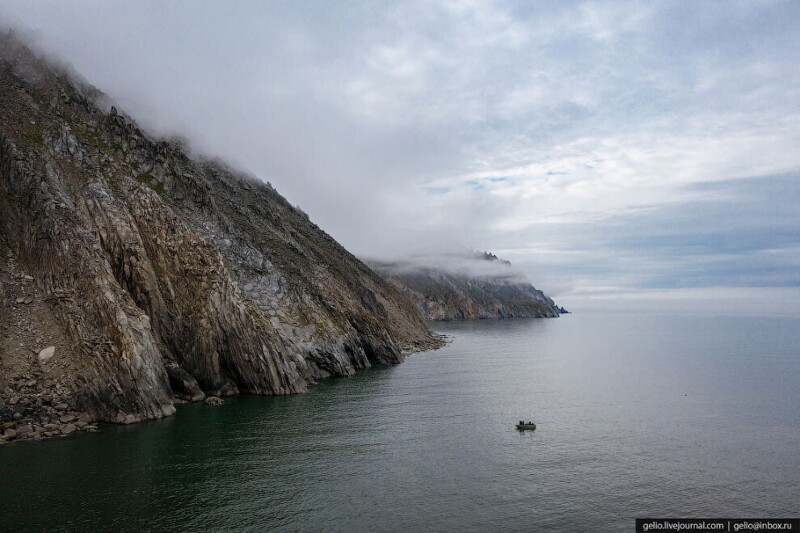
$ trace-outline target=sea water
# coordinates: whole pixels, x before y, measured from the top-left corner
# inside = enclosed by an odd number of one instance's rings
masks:
[[[289,397],[241,397],[216,408],[199,404],[181,406],[173,418],[130,426],[103,426],[101,433],[0,447],[0,530],[343,531],[633,531],[635,517],[771,517],[800,515],[800,319],[793,317],[706,316],[699,314],[593,313],[551,319],[434,323],[433,328],[452,337],[445,349],[411,356],[403,365],[371,368],[352,377],[323,380],[307,394]],[[536,431],[519,432],[514,427],[519,420],[536,421]]]

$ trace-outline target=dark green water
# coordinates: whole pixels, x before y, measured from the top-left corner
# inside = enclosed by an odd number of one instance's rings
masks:
[[[464,531],[631,531],[636,516],[798,516],[800,497],[800,319],[611,314],[575,315],[553,320],[485,321],[435,326],[455,339],[445,350],[414,356],[400,366],[371,369],[352,378],[327,380],[306,395],[281,398],[240,398],[221,407],[183,406],[174,418],[129,427],[105,426],[100,434],[0,447],[0,530],[95,530]],[[534,419],[539,426],[535,433],[518,433],[513,424],[521,418]]]

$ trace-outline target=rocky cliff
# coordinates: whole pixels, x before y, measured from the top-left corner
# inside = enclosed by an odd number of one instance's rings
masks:
[[[508,261],[504,261],[489,253],[478,253],[416,258],[402,261],[371,261],[370,265],[413,301],[423,315],[430,320],[450,320],[504,318],[533,318],[556,317],[566,311],[514,270]]]
[[[149,137],[131,118],[104,103],[102,93],[39,56],[7,34],[0,39],[0,420],[9,432],[22,425],[37,436],[64,430],[61,420],[131,422],[173,414],[176,402],[242,393],[281,394],[304,392],[309,384],[325,376],[344,376],[375,363],[399,363],[407,352],[439,345],[417,310],[401,292],[349,253],[268,185],[217,162],[190,157],[179,144]]]

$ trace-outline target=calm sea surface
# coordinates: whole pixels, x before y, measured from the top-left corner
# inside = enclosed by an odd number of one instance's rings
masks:
[[[306,395],[277,398],[244,397],[220,407],[185,405],[170,419],[127,427],[110,426],[93,435],[0,447],[0,530],[61,530],[500,531],[632,531],[635,516],[800,516],[800,319],[597,313],[546,320],[482,321],[434,326],[453,339],[443,350],[412,356],[403,365],[371,369],[351,378],[326,380]],[[513,425],[522,418],[536,420],[536,432],[517,433]]]

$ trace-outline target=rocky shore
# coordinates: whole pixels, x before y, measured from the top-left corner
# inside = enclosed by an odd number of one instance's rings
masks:
[[[13,253],[4,242],[0,241],[0,297],[5,305],[0,323],[0,363],[2,370],[0,381],[0,443],[25,440],[32,440],[69,435],[82,431],[97,431],[96,416],[76,409],[73,387],[67,378],[66,359],[62,356],[63,342],[58,346],[45,344],[61,339],[61,334],[53,317],[48,313],[43,296],[38,290],[33,277],[20,268]]]
[[[318,380],[330,376],[347,376],[372,365],[401,363],[408,352],[436,348],[442,343],[406,296],[347,251],[266,183],[237,171],[218,161],[190,156],[181,142],[154,138],[141,129],[133,119],[109,104],[101,92],[6,34],[0,36],[0,240],[0,425],[9,431],[7,440],[60,435],[93,426],[96,421],[124,424],[174,415],[175,404],[243,393],[271,395],[301,393]]]
[[[24,392],[20,395],[14,394],[7,397],[9,406],[14,412],[11,420],[3,423],[0,438],[0,444],[17,440],[35,440],[60,436],[67,436],[79,431],[98,431],[97,425],[93,424],[91,415],[69,411],[66,404],[62,402],[54,404],[52,397],[46,394],[28,394]]]

